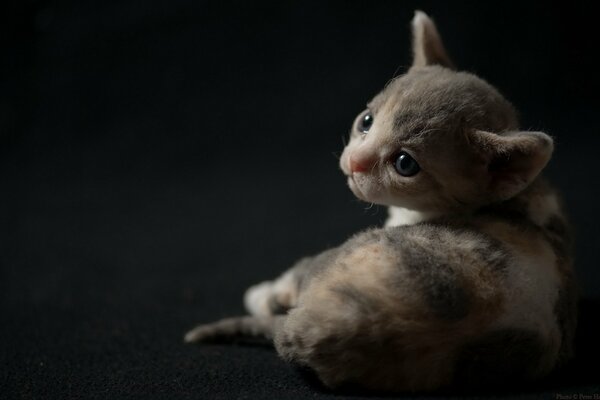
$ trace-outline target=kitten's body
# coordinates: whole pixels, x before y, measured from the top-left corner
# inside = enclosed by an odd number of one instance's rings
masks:
[[[571,239],[556,192],[538,175],[550,157],[553,141],[541,132],[518,132],[514,109],[491,86],[470,74],[460,73],[432,64],[451,66],[432,21],[418,13],[413,23],[415,38],[415,63],[409,73],[391,83],[370,104],[368,133],[354,132],[339,162],[355,195],[366,201],[390,205],[390,215],[385,227],[359,233],[345,243],[316,256],[303,259],[274,282],[265,282],[248,290],[244,301],[252,317],[233,318],[196,328],[185,336],[187,341],[199,341],[240,334],[256,334],[272,338],[282,358],[311,367],[326,385],[334,387],[348,382],[379,390],[429,390],[453,384],[482,384],[540,377],[571,356],[575,316],[575,298],[570,251]],[[405,174],[396,166],[398,154],[408,154],[419,162],[417,173]]]

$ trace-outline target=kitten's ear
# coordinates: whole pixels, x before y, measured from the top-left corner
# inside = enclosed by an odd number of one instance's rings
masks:
[[[413,67],[419,67],[436,64],[450,68],[455,68],[447,54],[440,36],[434,23],[424,12],[417,10],[412,21],[413,43]]]
[[[483,163],[479,172],[485,188],[499,201],[508,199],[514,196],[529,185],[539,174],[549,161],[553,150],[553,139],[545,133],[523,131],[498,134],[478,130],[467,134],[468,140],[482,158]]]

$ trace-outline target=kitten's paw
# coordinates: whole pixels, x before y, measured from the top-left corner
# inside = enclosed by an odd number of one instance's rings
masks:
[[[279,314],[284,314],[290,309],[296,306],[298,295],[298,282],[296,276],[293,271],[288,271],[274,281],[266,281],[251,287],[246,291],[244,298],[244,303],[246,308],[250,314],[258,317],[271,316]]]
[[[244,303],[245,307],[250,314],[256,316],[269,316],[273,315],[270,303],[273,296],[273,287],[274,285],[272,281],[266,281],[250,287],[246,292],[244,296]]]

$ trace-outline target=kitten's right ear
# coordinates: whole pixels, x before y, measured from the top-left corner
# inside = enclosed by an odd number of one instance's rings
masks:
[[[432,19],[428,16],[424,12],[417,10],[412,21],[413,43],[413,67],[421,67],[435,64],[454,69],[454,66],[447,54],[440,36]]]

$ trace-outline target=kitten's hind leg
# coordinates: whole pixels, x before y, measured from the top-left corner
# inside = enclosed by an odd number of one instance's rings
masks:
[[[297,306],[299,294],[316,273],[327,268],[335,259],[338,249],[332,248],[312,257],[306,257],[300,260],[291,268],[285,272],[278,278],[272,281],[266,281],[251,287],[246,291],[244,298],[244,305],[250,314],[256,316],[269,316],[281,314],[285,314],[291,309]]]
[[[295,268],[291,268],[274,281],[265,281],[249,288],[244,295],[244,304],[249,313],[254,316],[261,317],[271,316],[285,313],[296,305],[299,287],[299,281]]]
[[[264,338],[270,340],[274,337],[274,331],[279,324],[282,323],[285,316],[271,316],[267,317],[245,316],[222,319],[212,323],[199,325],[186,333],[183,340],[187,343],[219,341],[228,341],[240,337],[251,337]]]

